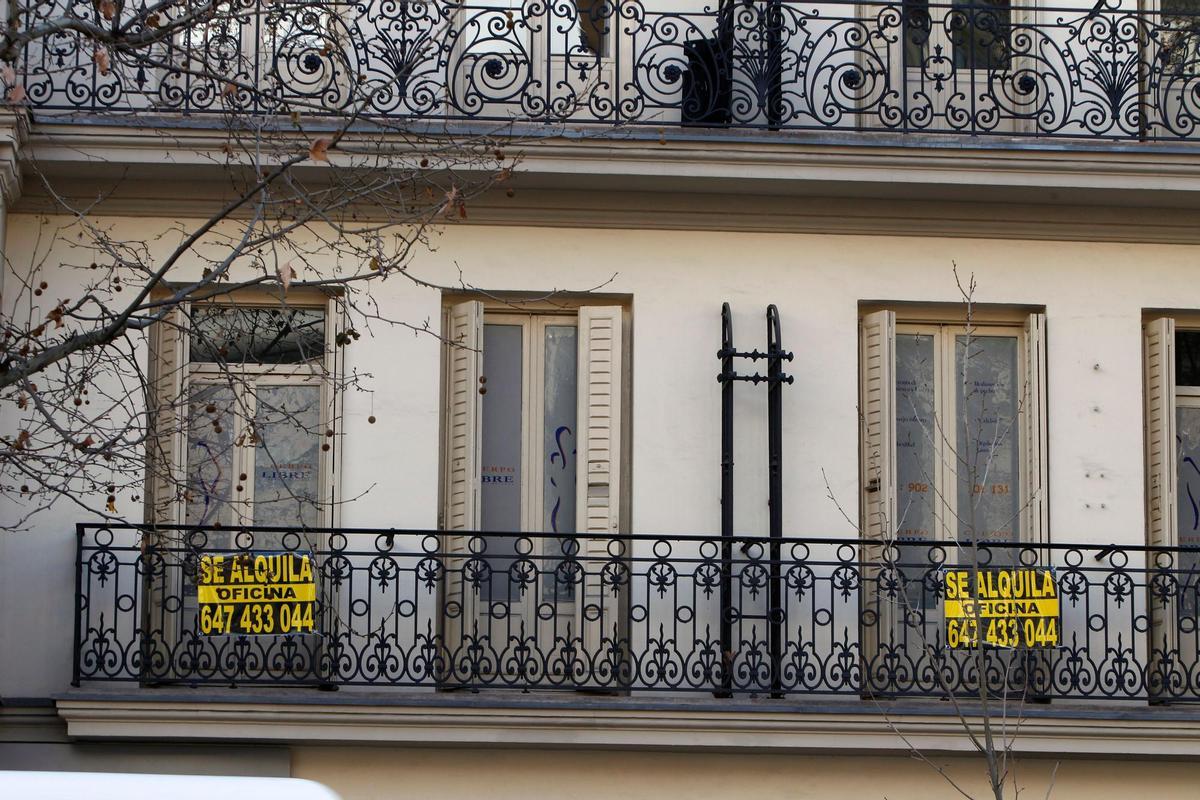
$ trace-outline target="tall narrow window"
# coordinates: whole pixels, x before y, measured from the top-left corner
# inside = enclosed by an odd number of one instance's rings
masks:
[[[1022,540],[1021,486],[1023,425],[1021,411],[1025,367],[1020,362],[1022,328],[987,327],[968,329],[954,325],[900,325],[896,329],[895,406],[896,496],[895,536],[901,541],[961,540],[1010,543]]]
[[[324,308],[281,309],[238,305],[212,305],[194,307],[189,328],[188,400],[184,503],[186,524],[230,524],[308,528],[320,525],[322,494],[322,446],[326,442],[322,396],[327,315]]]
[[[862,511],[864,546],[861,642],[865,685],[878,692],[902,691],[922,669],[931,647],[939,648],[942,634],[938,613],[940,567],[979,553],[965,544],[991,545],[986,556],[992,564],[1012,563],[1020,549],[1004,545],[1045,542],[1048,537],[1045,394],[1045,316],[1037,312],[1023,317],[994,310],[985,324],[969,326],[939,319],[936,311],[915,310],[898,323],[895,312],[887,309],[865,314],[861,324]],[[911,673],[893,667],[899,653],[914,666]],[[1007,670],[1002,659],[996,663],[1002,674]]]
[[[530,542],[531,552],[520,554],[518,536],[498,536],[503,533],[574,533],[578,431],[576,422],[577,324],[574,318],[558,315],[486,314],[484,319],[481,388],[482,457],[480,467],[480,504],[481,530],[489,534],[486,548],[490,579],[483,598],[512,605],[535,601],[535,593],[528,590],[529,575],[512,569],[519,555],[534,555],[541,597],[559,601],[572,602],[574,587],[557,569],[564,543],[552,537],[539,537]]]
[[[620,515],[622,309],[616,305],[520,314],[509,309],[485,310],[481,302],[467,301],[447,310],[445,509],[447,564],[445,583],[444,638],[452,656],[468,645],[484,645],[502,653],[515,642],[537,647],[548,660],[556,649],[600,647],[603,640],[615,641],[616,585],[603,585],[602,576]],[[565,669],[571,655],[552,655],[557,669]]]
[[[146,573],[147,610],[154,635],[147,637],[158,676],[169,676],[184,649],[194,658],[212,658],[213,637],[207,637],[199,615],[195,549],[212,554],[244,547],[258,550],[319,548],[318,529],[330,524],[334,506],[333,470],[337,421],[332,411],[337,390],[333,341],[340,316],[337,300],[293,290],[292,304],[285,306],[265,294],[236,293],[230,302],[184,303],[152,328],[150,340],[152,400],[148,466],[148,521],[157,527],[154,538],[168,555],[162,571]],[[293,654],[289,669],[301,674],[309,670],[311,653],[302,647]],[[238,538],[228,527],[257,529]],[[196,667],[184,664],[181,668],[186,675]],[[170,528],[185,525],[183,534]]]

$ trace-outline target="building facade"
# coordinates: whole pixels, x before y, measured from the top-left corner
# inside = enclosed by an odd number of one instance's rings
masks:
[[[986,771],[972,741],[987,719],[1010,743],[1022,788],[1058,797],[1193,796],[1200,773],[1200,653],[1195,550],[1200,544],[1200,315],[1195,22],[1186,3],[953,4],[585,2],[550,8],[491,1],[453,6],[365,3],[319,19],[248,17],[228,41],[282,90],[319,98],[336,120],[352,73],[386,73],[405,90],[370,107],[368,117],[446,132],[504,129],[521,155],[510,183],[471,202],[469,217],[440,226],[410,267],[429,286],[398,279],[372,283],[371,301],[414,329],[354,317],[335,293],[248,291],[186,305],[139,340],[134,356],[154,394],[173,381],[179,424],[147,445],[145,485],[114,497],[121,523],[62,500],[0,538],[0,766],[298,776],[323,781],[347,798],[476,794],[483,797],[609,796],[951,797],[951,778],[984,796]],[[4,120],[4,303],[44,278],[46,298],[78,294],[80,255],[58,231],[77,224],[47,190],[100,199],[87,217],[114,241],[138,240],[166,253],[180,230],[200,224],[224,196],[217,98],[182,67],[140,79],[47,44],[21,61],[28,101]],[[1021,627],[988,635],[986,653],[950,641],[946,576],[955,569],[1050,583],[1056,614],[997,612]],[[456,33],[398,68],[379,53],[443,22]],[[249,603],[249,588],[292,585],[296,602]],[[315,224],[291,237],[319,259],[329,231]],[[183,258],[168,276],[175,286],[198,279],[205,262]],[[3,499],[11,521],[28,507],[24,495]],[[264,102],[245,111],[258,120],[276,112]],[[6,404],[5,435],[21,425]]]

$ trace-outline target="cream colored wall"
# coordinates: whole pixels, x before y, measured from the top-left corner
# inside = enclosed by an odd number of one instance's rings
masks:
[[[785,345],[797,354],[788,368],[798,381],[784,390],[784,518],[787,534],[815,536],[855,535],[827,494],[826,484],[852,517],[857,516],[857,314],[861,300],[954,302],[960,298],[951,267],[976,275],[978,302],[1045,305],[1048,319],[1051,528],[1055,539],[1137,544],[1143,540],[1140,319],[1144,307],[1200,308],[1200,284],[1194,278],[1200,247],[972,239],[458,226],[448,229],[411,268],[421,278],[457,288],[461,280],[486,289],[544,291],[596,288],[631,295],[633,315],[633,529],[638,532],[712,532],[718,530],[719,388],[716,382],[720,303],[733,303],[738,347],[751,349],[765,345],[763,313],[767,302],[779,305]],[[438,342],[434,337],[374,322],[371,333],[348,349],[348,366],[368,374],[378,423],[370,426],[371,393],[349,392],[345,399],[342,496],[364,495],[341,511],[346,526],[433,527],[437,520]],[[65,503],[39,517],[33,531],[0,539],[0,691],[6,695],[45,695],[63,690],[69,678],[74,526],[80,511]],[[748,532],[765,532],[765,391],[738,386],[737,527]],[[382,309],[407,322],[439,324],[440,294],[395,276],[371,288]],[[35,248],[42,216],[12,215],[7,250],[16,271],[46,255]],[[112,236],[150,239],[161,222],[112,218]],[[53,268],[48,299],[72,295],[77,272]],[[84,263],[88,256],[61,246],[45,263]],[[173,234],[151,246],[164,250]],[[125,496],[121,508],[137,507]]]
[[[865,756],[702,754],[611,751],[387,749],[382,748],[304,747],[293,749],[292,775],[325,783],[347,800],[393,800],[397,798],[486,798],[490,800],[585,800],[589,798],[723,800],[738,798],[808,800],[937,800],[962,796],[929,765],[907,757],[869,757]],[[1052,796],[1055,800],[1122,800],[1151,791],[1156,798],[1195,798],[1200,771],[1193,764],[1180,762],[1133,762],[1021,759],[1016,770],[1023,797],[1044,798],[1057,763]],[[989,796],[982,759],[937,759],[933,759],[954,781],[979,798]]]

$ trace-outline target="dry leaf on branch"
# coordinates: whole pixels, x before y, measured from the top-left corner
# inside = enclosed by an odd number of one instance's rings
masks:
[[[107,50],[101,47],[97,47],[94,51],[93,58],[94,63],[96,64],[101,75],[107,75],[109,71],[110,60]]]
[[[288,290],[291,282],[294,276],[294,272],[290,261],[277,267],[277,274],[285,294]]]
[[[328,163],[327,151],[331,145],[330,139],[326,138],[318,138],[311,143],[309,150],[309,156],[314,160]]]
[[[104,19],[111,21],[116,15],[116,3],[112,0],[99,0],[97,7]]]

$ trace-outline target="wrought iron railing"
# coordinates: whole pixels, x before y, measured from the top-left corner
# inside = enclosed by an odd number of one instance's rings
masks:
[[[452,534],[427,531],[139,528],[130,526],[80,525],[74,681],[204,684],[331,685],[710,692],[716,695],[977,696],[981,679],[991,692],[1037,699],[1088,698],[1155,701],[1200,699],[1199,551],[1089,545],[1012,546],[911,543],[896,546],[832,539],[722,539],[718,536],[628,536],[600,539],[556,535]],[[943,617],[946,569],[971,564],[1052,568],[1061,608],[1053,647],[976,649],[950,646]],[[317,598],[311,631],[268,635],[214,628],[196,605],[202,558],[265,552],[310,553]],[[781,604],[769,608],[775,580]]]
[[[37,110],[100,113],[142,110],[205,116],[235,108],[259,114],[333,115],[364,102],[367,117],[433,121],[470,120],[851,132],[858,131],[1173,141],[1194,136],[1200,115],[1200,26],[1193,5],[1165,0],[1150,11],[1133,0],[1081,0],[1049,6],[1012,0],[857,2],[838,0],[440,0],[422,1],[249,0],[228,5],[212,21],[140,54],[121,51],[103,59],[69,29],[29,47],[19,70],[29,101]],[[97,4],[55,0],[32,6],[23,24],[35,26],[64,11],[105,25]],[[169,5],[158,10],[160,28],[175,13]],[[121,14],[136,14],[141,5],[121,4]]]

